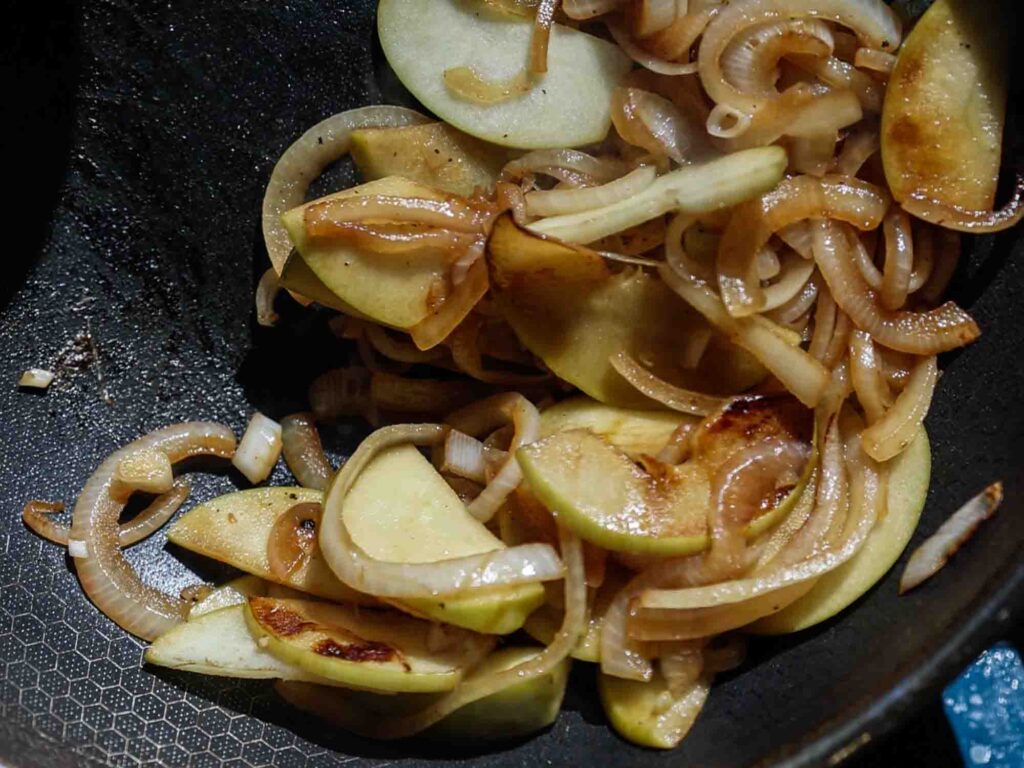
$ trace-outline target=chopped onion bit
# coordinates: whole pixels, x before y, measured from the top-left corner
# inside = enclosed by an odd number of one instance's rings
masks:
[[[232,459],[232,464],[251,482],[255,484],[260,483],[268,477],[281,454],[283,446],[281,425],[258,412],[253,415]]]

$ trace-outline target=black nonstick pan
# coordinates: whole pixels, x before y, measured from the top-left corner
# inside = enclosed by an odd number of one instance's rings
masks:
[[[6,3],[0,52],[3,92],[0,125],[7,186],[0,295],[0,763],[21,768],[102,765],[275,766],[382,765],[402,758],[407,765],[471,761],[481,766],[571,765],[608,766],[684,765],[705,768],[835,765],[885,734],[929,699],[972,656],[1008,628],[1024,598],[1024,337],[1019,297],[1024,290],[1024,232],[973,240],[955,290],[985,331],[979,343],[944,359],[944,374],[928,424],[934,451],[934,480],[916,544],[960,504],[996,478],[1006,481],[1005,506],[939,576],[905,598],[895,595],[899,568],[842,616],[796,636],[754,642],[750,662],[718,684],[690,737],[675,752],[655,753],[631,747],[607,729],[588,668],[578,664],[564,712],[549,732],[479,753],[413,743],[377,745],[334,732],[281,704],[267,685],[151,669],[141,665],[141,645],[101,615],[83,596],[63,551],[25,530],[18,514],[27,498],[71,501],[102,457],[142,433],[174,421],[200,418],[226,421],[240,431],[254,408],[277,418],[304,405],[307,382],[339,360],[340,348],[317,313],[283,306],[284,320],[275,330],[256,327],[252,299],[255,281],[267,264],[257,217],[262,191],[277,156],[304,128],[341,109],[402,98],[375,49],[374,3],[368,0],[221,0],[209,4],[182,0],[85,0],[77,3]],[[160,535],[128,551],[146,579],[168,589],[225,575],[168,548]],[[195,475],[193,503],[244,485],[239,476],[224,471]],[[56,368],[59,379],[45,396],[16,390],[19,371],[35,366]],[[325,436],[334,451],[350,450],[365,428],[351,424]],[[352,181],[343,167],[325,182],[325,189]],[[1012,119],[1008,137],[1010,166],[1019,161]],[[289,480],[282,468],[271,482]]]

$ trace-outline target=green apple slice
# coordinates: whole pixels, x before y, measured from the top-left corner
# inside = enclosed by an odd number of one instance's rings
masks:
[[[443,628],[391,611],[298,600],[251,597],[245,607],[245,617],[257,643],[279,659],[302,669],[310,674],[356,688],[389,692],[431,692],[451,690],[461,680],[465,658],[479,658],[493,642],[493,638],[448,627]]]
[[[931,455],[928,437],[922,426],[917,437],[906,450],[891,462],[888,483],[888,510],[885,517],[874,527],[861,550],[848,562],[821,577],[808,593],[781,611],[763,618],[745,629],[756,634],[781,634],[799,631],[831,618],[854,602],[885,576],[907,546],[916,528],[925,503],[931,475]]]
[[[612,551],[669,556],[692,554],[706,549],[710,542],[707,529],[712,500],[712,481],[717,470],[735,451],[770,436],[784,434],[785,439],[802,441],[810,447],[813,442],[813,414],[790,398],[762,398],[739,401],[704,423],[695,435],[693,458],[680,465],[667,467],[655,478],[635,464],[628,456],[591,432],[581,430],[561,432],[521,449],[517,454],[525,476],[538,499],[584,539]],[[813,469],[813,455],[796,484],[778,501],[764,504],[764,511],[748,526],[748,535],[757,536],[782,519],[796,503]]]
[[[664,447],[679,425],[685,421],[697,421],[693,417],[669,411],[629,409],[609,406],[584,396],[576,396],[560,402],[544,410],[541,414],[540,437],[545,438],[557,433],[574,429],[586,429],[601,437],[630,456],[655,455]]]
[[[339,602],[374,604],[376,599],[351,589],[337,578],[317,551],[304,564],[281,580],[271,572],[267,551],[271,533],[278,518],[297,504],[322,501],[323,495],[320,491],[297,487],[269,487],[251,489],[223,495],[194,508],[179,518],[169,529],[168,540],[176,545],[227,564],[271,582],[277,581],[296,590]]]
[[[250,595],[263,596],[267,594],[269,583],[259,577],[251,575],[244,575],[232,580],[225,584],[216,588],[192,606],[188,615],[189,621],[222,608],[243,604]]]
[[[639,270],[611,274],[598,254],[588,249],[542,238],[517,226],[509,217],[497,220],[488,247],[492,287],[501,312],[524,346],[543,361],[550,370],[591,397],[606,404],[629,408],[651,409],[660,407],[629,384],[609,363],[611,356],[624,350],[660,377],[677,386],[713,394],[729,394],[744,391],[764,378],[766,371],[754,358],[717,335],[713,337],[698,369],[685,369],[681,364],[689,335],[708,332],[707,322],[660,280]]]
[[[441,122],[392,128],[372,128],[356,130],[352,134],[351,154],[364,180],[369,181],[391,176],[398,176],[458,195],[469,197],[478,189],[492,191],[503,167],[511,157],[508,150],[481,141]]]
[[[328,290],[345,305],[351,306],[360,315],[381,324],[403,330],[409,330],[430,315],[436,284],[445,279],[450,266],[451,256],[442,250],[425,251],[410,259],[391,255],[382,255],[328,239],[315,239],[307,237],[304,217],[307,207],[329,200],[375,195],[385,195],[437,200],[444,199],[445,194],[427,186],[398,177],[388,177],[335,193],[287,211],[282,217],[283,224],[304,262]]]
[[[384,54],[401,82],[430,110],[447,123],[471,135],[496,144],[522,148],[572,147],[602,141],[610,128],[611,93],[632,65],[629,59],[615,44],[559,24],[553,25],[548,50],[548,71],[528,93],[500,103],[478,104],[451,93],[445,83],[444,73],[451,68],[470,67],[484,78],[499,80],[515,76],[526,66],[533,24],[530,20],[500,16],[482,4],[453,0],[382,0],[378,5],[378,31]]]
[[[238,604],[207,612],[171,629],[159,637],[145,650],[144,657],[146,662],[157,666],[215,676],[251,679],[276,679],[310,681],[331,684],[327,681],[277,657],[260,647],[250,631],[246,622],[244,605]]]
[[[326,287],[320,279],[309,267],[296,249],[292,249],[283,267],[279,280],[280,286],[300,296],[353,317],[368,319],[353,307],[345,303]]]
[[[382,452],[364,469],[346,497],[343,515],[345,524],[354,542],[370,557],[387,562],[425,563],[478,554],[504,548],[505,544],[468,513],[464,504],[443,478],[414,446],[403,445]],[[544,589],[539,583],[497,588],[476,593],[435,598],[408,598],[393,602],[396,606],[422,616],[487,633],[507,634],[521,627],[527,616],[544,601]]]
[[[673,694],[659,671],[650,681],[644,682],[623,679],[603,674],[599,674],[598,689],[604,710],[612,726],[618,734],[627,740],[640,746],[659,749],[672,749],[678,745],[690,729],[708,694],[709,684],[702,682],[679,698]]]
[[[567,659],[546,675],[529,679],[459,708],[423,733],[424,737],[448,742],[495,741],[523,736],[541,730],[555,721],[563,699],[571,662]],[[383,719],[410,714],[430,704],[436,698],[428,694],[381,695],[359,691],[344,690],[305,683],[288,682],[277,685],[277,691],[287,702],[340,728],[357,733],[372,734],[376,723]],[[539,653],[539,649],[512,647],[495,651],[482,662],[475,673],[485,674],[508,669],[532,658]]]

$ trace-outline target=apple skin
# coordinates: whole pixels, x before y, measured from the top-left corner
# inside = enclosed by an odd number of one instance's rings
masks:
[[[888,510],[885,518],[875,526],[861,550],[848,562],[823,576],[808,593],[779,612],[759,620],[743,630],[756,634],[774,635],[791,633],[813,626],[834,616],[854,602],[884,577],[900,557],[913,535],[925,504],[931,471],[931,453],[927,434],[922,426],[915,439],[901,455],[892,460],[888,483]]]
[[[708,685],[701,685],[686,693],[681,700],[672,695],[664,678],[659,671],[647,682],[623,679],[599,673],[598,690],[605,713],[615,731],[623,738],[639,746],[657,749],[672,749],[680,743],[693,724],[693,713],[699,711],[708,691]]]

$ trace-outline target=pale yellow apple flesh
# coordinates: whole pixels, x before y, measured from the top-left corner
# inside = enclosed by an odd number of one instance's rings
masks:
[[[250,575],[245,575],[236,578],[215,589],[192,606],[189,611],[188,620],[191,621],[205,614],[227,607],[243,604],[249,596],[266,596],[270,583],[256,576]]]
[[[526,65],[533,24],[531,20],[495,14],[483,4],[453,0],[381,0],[377,7],[379,36],[385,56],[397,76],[413,95],[443,121],[468,134],[496,144],[520,148],[571,147],[601,141],[609,131],[611,94],[632,63],[613,43],[559,24],[553,26],[548,51],[548,71],[528,93],[497,104],[478,104],[450,92],[443,77],[447,70],[468,66],[484,79],[503,80],[518,75]]]
[[[888,483],[888,510],[885,517],[874,527],[863,547],[851,560],[823,576],[807,594],[781,611],[768,616],[749,626],[747,630],[759,634],[781,634],[799,631],[831,618],[862,596],[887,573],[899,558],[913,535],[925,503],[931,473],[931,456],[927,433],[921,428],[917,437],[901,455],[892,460]]]
[[[477,190],[492,191],[503,167],[511,158],[508,150],[479,140],[442,122],[393,128],[360,129],[353,132],[351,154],[364,181],[370,181],[390,176],[398,176],[468,198]]]
[[[656,672],[652,680],[645,682],[623,679],[599,673],[598,689],[604,710],[612,726],[620,736],[637,745],[657,749],[671,749],[677,746],[692,726],[694,709],[699,711],[700,705],[707,696],[707,688],[703,687],[687,693],[681,698],[674,696],[660,672]]]

